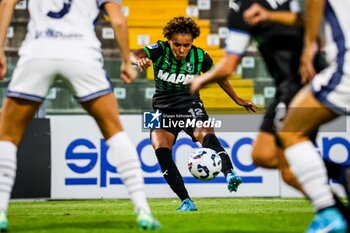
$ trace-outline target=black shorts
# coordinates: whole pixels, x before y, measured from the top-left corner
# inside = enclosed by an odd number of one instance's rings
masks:
[[[288,106],[290,102],[296,93],[300,90],[301,86],[300,84],[294,81],[289,80],[285,80],[279,84],[276,88],[276,93],[275,97],[273,101],[266,110],[265,114],[260,130],[263,131],[275,134],[276,130],[282,123],[285,117]]]
[[[182,130],[191,137],[194,142],[198,141],[194,138],[193,134],[196,127],[193,127],[193,122],[204,121],[208,120],[209,118],[204,107],[203,103],[200,101],[194,101],[190,107],[178,109],[153,109],[155,113],[158,110],[161,114],[162,122],[159,128],[155,129],[151,129],[151,133],[155,130],[162,129],[172,133],[175,137],[175,142],[178,135]],[[183,124],[179,122],[185,122]],[[186,123],[190,121],[192,123]]]
[[[282,145],[280,140],[277,136],[276,131],[281,127],[290,103],[294,96],[296,95],[300,88],[298,88],[297,84],[293,85],[294,84],[289,84],[288,86],[279,86],[280,89],[277,91],[275,100],[269,105],[264,117],[260,130],[261,131],[267,132],[275,135],[276,145],[281,147]],[[309,136],[311,141],[315,143],[317,137],[318,129],[313,132],[311,132]],[[289,86],[288,90],[286,88]]]
[[[277,91],[275,100],[269,105],[267,110],[266,110],[264,118],[260,128],[260,131],[271,133],[275,136],[276,145],[280,147],[283,145],[280,140],[277,136],[276,132],[282,125],[288,109],[288,106],[292,99],[299,89],[297,86],[290,85],[289,90],[282,91],[287,87],[280,86],[281,89]],[[315,143],[318,131],[318,129],[310,134],[310,140]]]
[[[268,132],[276,135],[276,130],[281,127],[286,114],[286,112],[290,103],[293,98],[302,87],[300,83],[300,77],[294,76],[286,75],[286,79],[279,82],[276,87],[276,94],[274,100],[268,107],[266,110],[264,118],[260,128],[261,131]],[[327,63],[321,53],[316,53],[314,61],[314,66],[317,73],[321,72],[326,66],[327,68]],[[317,132],[317,131],[311,133],[310,138],[314,142],[316,138]],[[292,70],[290,73],[293,74]]]

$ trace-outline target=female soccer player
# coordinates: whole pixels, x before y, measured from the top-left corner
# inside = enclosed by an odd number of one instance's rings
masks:
[[[121,77],[124,82],[131,83],[136,77],[136,72],[131,66],[129,56],[128,33],[127,23],[121,12],[120,0],[86,0],[82,1],[72,0],[66,1],[42,0],[29,0],[30,21],[26,38],[19,51],[20,57],[8,88],[7,96],[3,103],[0,122],[0,231],[5,231],[9,228],[6,216],[9,200],[16,173],[16,151],[25,130],[41,103],[45,98],[51,84],[58,75],[70,82],[75,96],[82,106],[96,121],[106,141],[110,148],[113,159],[112,163],[118,167],[118,171],[129,193],[137,214],[137,221],[140,228],[145,229],[156,229],[161,226],[152,215],[145,196],[143,178],[137,153],[129,138],[123,130],[118,113],[118,106],[102,64],[103,59],[99,42],[94,32],[94,23],[101,9],[109,15],[122,55]],[[7,67],[4,49],[7,29],[11,20],[17,0],[2,0],[0,7],[0,80],[5,76]]]
[[[190,85],[190,81],[196,76],[211,69],[213,65],[213,61],[210,57],[204,50],[193,45],[193,40],[197,38],[200,34],[200,29],[193,19],[185,17],[176,17],[167,23],[163,30],[163,34],[167,41],[158,41],[158,43],[149,45],[142,49],[132,52],[131,57],[132,62],[144,70],[153,64],[154,68],[156,92],[153,97],[153,105],[154,111],[167,116],[175,115],[182,116],[174,120],[185,120],[193,117],[196,121],[205,121],[209,119],[198,93],[191,95],[189,91]],[[222,160],[222,171],[227,179],[229,192],[236,191],[241,182],[241,178],[237,175],[233,168],[230,158],[223,148],[215,135],[213,127],[182,127],[180,126],[168,128],[161,125],[160,128],[151,130],[151,138],[154,149],[165,179],[171,188],[183,202],[177,211],[193,211],[197,210],[195,203],[191,200],[185,187],[183,179],[172,158],[172,147],[175,142],[179,132],[183,130],[195,141],[199,141],[203,146],[215,150],[220,156]],[[217,82],[223,90],[228,94],[235,103],[246,108],[249,111],[255,112],[256,106],[250,101],[239,98],[227,80]]]

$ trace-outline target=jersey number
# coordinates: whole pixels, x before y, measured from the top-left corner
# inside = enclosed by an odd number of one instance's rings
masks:
[[[204,115],[203,110],[200,108],[194,108],[196,109],[191,108],[187,111],[193,116],[191,117],[196,118]]]
[[[71,5],[72,1],[73,0],[64,0],[63,7],[62,9],[56,12],[51,11],[47,13],[47,17],[48,16],[55,19],[59,19],[65,16],[70,10]]]

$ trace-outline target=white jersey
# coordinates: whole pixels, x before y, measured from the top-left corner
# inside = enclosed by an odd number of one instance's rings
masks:
[[[350,97],[349,93],[350,87],[350,29],[349,25],[350,21],[350,1],[326,0],[326,4],[324,13],[325,24],[326,48],[326,54],[329,66],[315,77],[312,81],[312,87],[314,95],[320,102],[332,109],[332,110],[341,114],[350,114]]]
[[[28,31],[25,39],[19,51],[20,58],[20,64],[35,59],[70,59],[84,61],[90,61],[102,59],[101,44],[95,34],[95,25],[100,11],[100,7],[106,2],[115,2],[120,4],[121,0],[29,0],[29,6],[30,20],[28,26]]]
[[[327,0],[325,10],[325,50],[327,55],[327,59],[330,63],[332,62],[336,62],[337,54],[343,54],[350,49],[350,29],[349,25],[350,21],[350,2],[348,1],[331,0]]]

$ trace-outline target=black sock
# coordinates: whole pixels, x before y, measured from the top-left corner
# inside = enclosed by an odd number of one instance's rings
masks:
[[[344,183],[344,187],[347,197],[347,203],[348,203],[347,205],[349,208],[350,204],[350,168],[348,165],[347,167],[343,167],[342,170],[344,182],[342,183]],[[350,226],[349,227],[350,229]]]
[[[188,192],[187,191],[185,187],[183,179],[172,158],[172,151],[168,148],[159,148],[155,150],[156,156],[160,165],[163,175],[164,178],[169,185],[170,187],[177,195],[182,201],[187,198],[189,198]]]
[[[344,205],[345,204],[341,201],[340,200],[337,196],[338,195],[333,194],[334,198],[336,203],[335,202],[335,207],[339,210],[345,219],[346,219],[348,226],[350,226],[350,208]]]
[[[325,165],[327,170],[328,176],[331,179],[337,180],[343,187],[347,196],[348,202],[348,207],[350,203],[350,172],[349,167],[343,167],[339,164],[333,162],[327,161],[329,160],[324,160]]]
[[[206,148],[209,148],[214,150],[220,157],[222,161],[222,168],[221,170],[225,176],[226,177],[229,172],[233,169],[233,166],[228,154],[227,153],[221,145],[219,141],[215,135],[213,134],[208,134],[204,137],[202,146]]]
[[[327,170],[328,176],[331,179],[340,180],[341,176],[341,166],[338,164],[333,162],[327,161],[329,160],[324,160],[324,164],[325,164]]]

